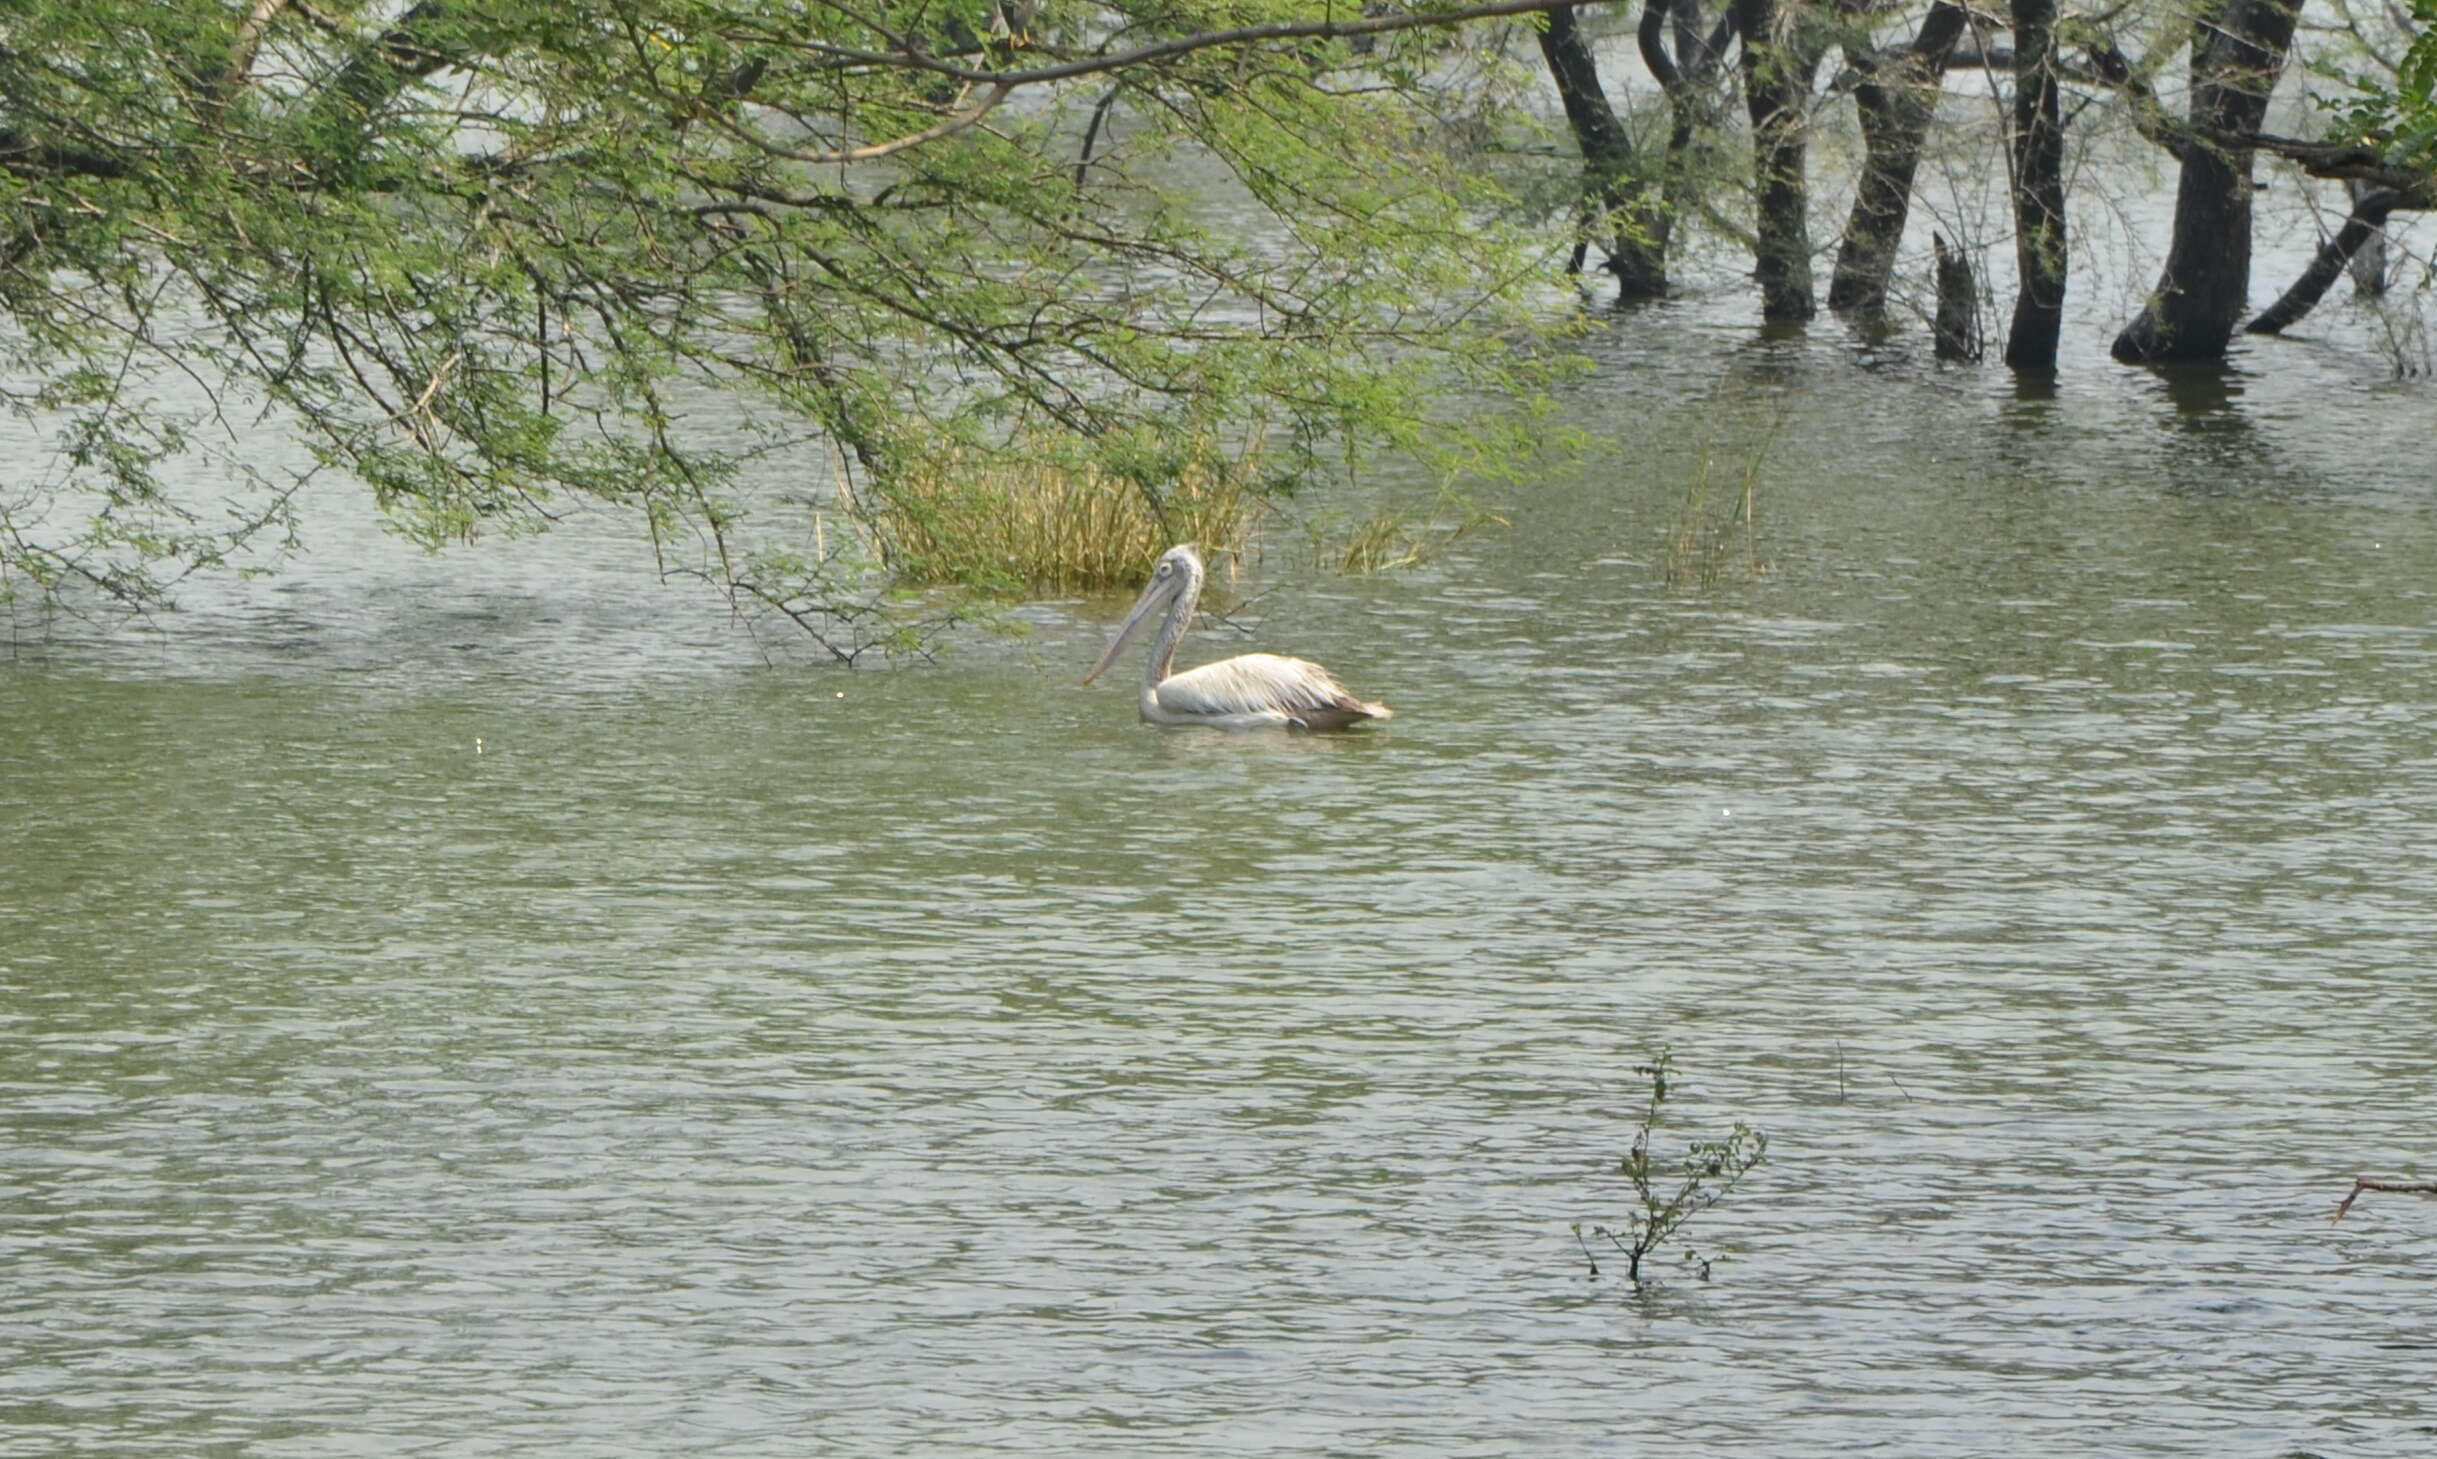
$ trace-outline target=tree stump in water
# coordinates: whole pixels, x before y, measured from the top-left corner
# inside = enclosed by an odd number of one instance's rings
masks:
[[[1936,308],[1933,326],[1936,356],[1941,359],[1979,361],[1983,354],[1976,284],[1968,257],[1959,247],[1950,247],[1941,235],[1932,233],[1936,260]]]
[[[2388,240],[2382,224],[2350,256],[2348,265],[2358,294],[2372,298],[2382,297],[2389,287]],[[2366,199],[2379,190],[2375,184],[2360,178],[2346,179],[2347,192],[2354,216],[2360,216]]]

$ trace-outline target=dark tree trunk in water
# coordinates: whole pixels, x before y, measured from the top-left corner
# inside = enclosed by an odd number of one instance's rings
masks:
[[[1674,219],[1695,202],[1699,186],[1694,160],[1694,142],[1717,121],[1713,87],[1732,29],[1731,14],[1704,35],[1699,0],[1645,0],[1636,33],[1639,54],[1668,101],[1669,137],[1661,174],[1661,195],[1657,207],[1649,210],[1663,257]],[[1668,42],[1671,22],[1674,44],[1671,52]]]
[[[2246,302],[2252,246],[2252,148],[2226,145],[2223,138],[2257,133],[2297,22],[2298,0],[2222,0],[2201,12],[2192,52],[2191,144],[2183,157],[2172,238],[2161,279],[2143,311],[2118,337],[2112,350],[2116,358],[2131,363],[2222,358]]]
[[[2383,297],[2389,286],[2387,235],[2382,226],[2366,237],[2350,256],[2348,264],[2357,292],[2373,297]],[[2365,199],[2379,190],[2376,185],[2354,177],[2346,182],[2348,197],[2357,216]]]
[[[1796,35],[1779,0],[1734,0],[1733,15],[1741,41],[1741,68],[1752,129],[1757,206],[1756,273],[1762,292],[1764,318],[1770,321],[1805,320],[1816,310],[1807,228],[1806,115],[1813,75],[1823,50]]]
[[[2056,0],[2012,0],[2015,79],[2012,149],[2018,288],[2004,361],[2015,369],[2052,370],[2056,367],[2068,274],[2064,179],[2064,131],[2055,34]]]
[[[1639,169],[1630,138],[1610,106],[1575,9],[1550,10],[1539,42],[1584,161],[1582,231],[1569,268],[1580,270],[1594,226],[1604,230],[1608,269],[1617,275],[1624,298],[1663,296],[1666,288],[1665,255],[1666,225],[1649,187],[1635,176]]]
[[[2388,187],[2355,192],[2353,209],[2340,231],[2325,241],[2304,273],[2275,304],[2252,320],[2245,328],[2250,333],[2276,333],[2305,317],[2350,262],[2354,262],[2369,244],[2383,238],[2386,218],[2400,208],[2427,208],[2437,201],[2429,192],[2408,193]]]
[[[1968,257],[1958,248],[1951,248],[1941,235],[1933,234],[1936,269],[1936,308],[1933,331],[1937,358],[1974,361],[1982,359],[1983,347],[1979,320],[1977,288]]]
[[[1883,311],[1898,244],[1905,226],[1914,179],[1937,104],[1946,63],[1966,25],[1967,11],[1945,0],[1936,0],[1911,45],[1889,52],[1849,54],[1864,77],[1855,90],[1866,154],[1851,214],[1837,256],[1828,297],[1829,308],[1875,314]]]

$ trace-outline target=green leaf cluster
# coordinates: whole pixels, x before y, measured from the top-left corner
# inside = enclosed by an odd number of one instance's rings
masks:
[[[2437,0],[2411,0],[2408,11],[2411,22],[2402,55],[2394,64],[2392,85],[2371,74],[2337,73],[2335,78],[2345,86],[2342,99],[2325,104],[2332,115],[2331,140],[2368,145],[2388,167],[2437,177]],[[2389,15],[2398,19],[2403,12],[2398,7]]]

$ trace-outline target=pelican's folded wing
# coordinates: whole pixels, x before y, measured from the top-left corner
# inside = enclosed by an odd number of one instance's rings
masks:
[[[1320,665],[1294,658],[1256,652],[1199,667],[1166,679],[1155,690],[1158,705],[1173,722],[1200,722],[1233,726],[1286,725],[1314,729],[1337,729],[1365,719],[1387,719],[1392,713],[1385,705],[1361,702]]]

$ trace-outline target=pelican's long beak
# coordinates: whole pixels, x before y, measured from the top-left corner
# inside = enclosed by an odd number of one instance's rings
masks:
[[[1174,582],[1164,583],[1155,580],[1143,592],[1120,625],[1114,639],[1082,681],[1087,686],[1107,671],[1129,643],[1175,589]]]

